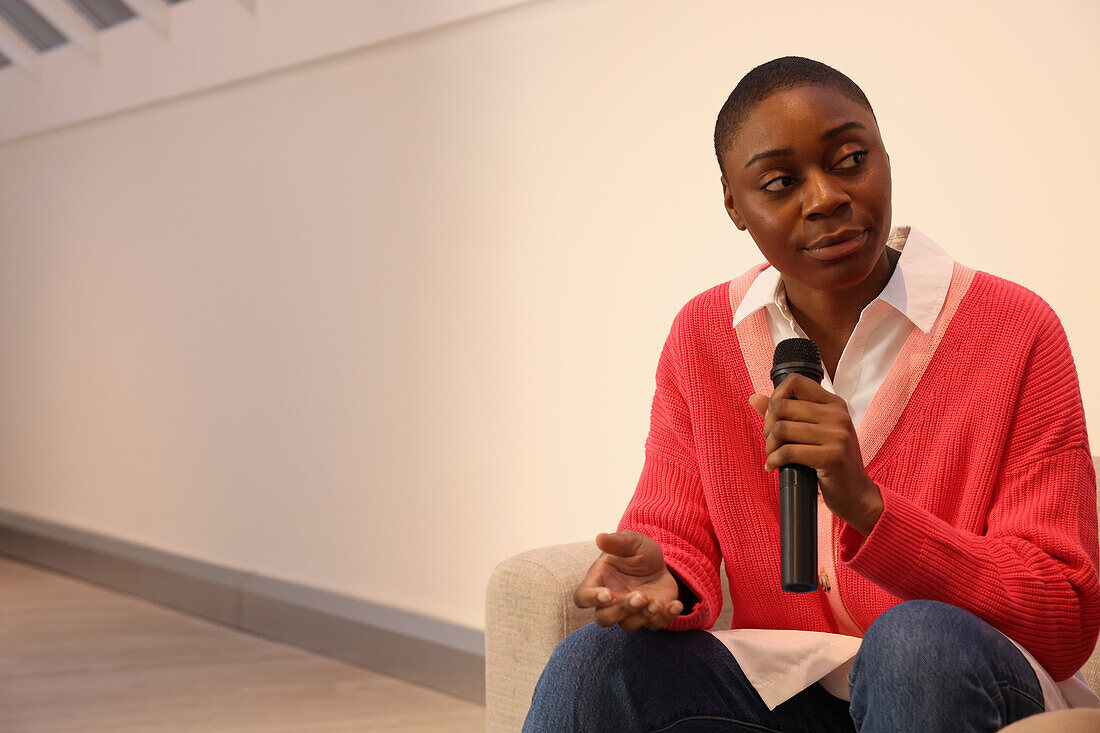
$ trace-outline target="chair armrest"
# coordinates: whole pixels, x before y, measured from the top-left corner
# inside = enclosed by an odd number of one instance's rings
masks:
[[[594,620],[593,610],[575,608],[572,598],[574,591],[588,569],[600,553],[592,541],[536,549],[519,554],[499,564],[493,572],[488,585],[486,604],[486,712],[488,732],[521,730],[535,685],[552,651],[572,631]]]
[[[1025,718],[1002,729],[1002,733],[1097,733],[1100,729],[1100,709],[1078,708],[1076,709],[1047,712]]]

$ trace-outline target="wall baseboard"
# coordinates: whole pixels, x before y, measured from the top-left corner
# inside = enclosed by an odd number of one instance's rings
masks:
[[[252,633],[261,635],[484,705],[484,632],[331,592],[200,561],[113,538],[11,512],[0,510],[0,553]]]

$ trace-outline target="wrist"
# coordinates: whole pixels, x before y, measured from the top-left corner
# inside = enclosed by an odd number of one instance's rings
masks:
[[[867,477],[867,486],[864,492],[860,508],[852,515],[845,518],[845,522],[851,526],[865,538],[870,534],[884,510],[884,503],[878,486]]]

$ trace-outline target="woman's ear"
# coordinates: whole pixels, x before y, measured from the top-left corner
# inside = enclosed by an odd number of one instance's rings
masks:
[[[747,228],[745,222],[733,200],[731,191],[723,174],[721,178],[725,208],[731,220],[738,230],[744,231]]]

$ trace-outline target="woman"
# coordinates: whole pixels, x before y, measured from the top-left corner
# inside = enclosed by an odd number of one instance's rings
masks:
[[[891,172],[875,116],[862,91],[846,75],[815,61],[790,56],[756,67],[736,86],[719,115],[715,135],[726,209],[736,227],[749,233],[769,263],[695,297],[678,313],[660,359],[643,475],[616,533],[596,537],[602,553],[574,595],[578,606],[595,608],[597,623],[572,634],[556,649],[536,689],[526,730],[735,730],[990,731],[1037,712],[1090,697],[1080,678],[1067,682],[1093,650],[1100,624],[1095,484],[1076,373],[1059,320],[1042,300],[1022,287],[959,265],[925,236],[907,227],[891,232]],[[815,468],[819,484],[819,591],[796,595],[780,589],[777,467],[795,463]],[[787,337],[811,338],[820,349],[826,374],[821,384],[793,375],[772,392],[768,376],[774,344]],[[769,630],[751,636],[707,634],[722,606],[718,569],[724,559],[734,609],[733,628]],[[835,649],[848,642],[859,647],[853,658]]]

